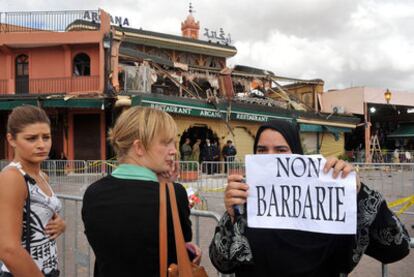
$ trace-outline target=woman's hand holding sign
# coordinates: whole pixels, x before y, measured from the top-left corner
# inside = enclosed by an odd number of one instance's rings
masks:
[[[323,170],[325,174],[329,172],[332,168],[333,170],[332,176],[335,180],[340,174],[342,178],[346,178],[350,172],[355,171],[354,167],[349,163],[343,160],[341,160],[335,157],[327,157],[326,159],[326,163]],[[360,179],[358,174],[356,174],[356,178],[357,192],[359,192],[361,185]]]
[[[225,207],[229,215],[230,215],[233,219],[235,215],[234,212],[234,205],[242,205],[246,203],[246,201],[248,194],[248,185],[243,182],[244,178],[242,175],[231,175],[229,176],[228,177],[228,181],[227,186],[225,190],[224,199]]]
[[[232,219],[233,219],[235,215],[234,210],[234,205],[244,205],[247,199],[249,186],[244,182],[244,177],[241,175],[229,175],[228,178],[228,182],[225,190],[224,201],[226,210]],[[326,175],[332,168],[332,177],[335,179],[341,176],[341,178],[346,178],[349,174],[351,172],[355,170],[353,166],[349,163],[334,157],[326,157],[326,163],[323,170]],[[358,174],[356,174],[357,193],[359,192],[361,185]]]

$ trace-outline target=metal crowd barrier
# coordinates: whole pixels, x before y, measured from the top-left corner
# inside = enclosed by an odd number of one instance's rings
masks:
[[[61,214],[66,222],[67,228],[65,232],[57,239],[58,249],[58,254],[60,265],[61,277],[89,277],[93,276],[94,258],[93,252],[87,241],[84,231],[83,224],[81,218],[81,213],[82,197],[68,195],[58,194],[59,199],[62,201],[62,209]],[[191,214],[193,225],[193,241],[202,248],[203,255],[202,264],[211,275],[216,273],[216,271],[209,261],[208,254],[208,246],[212,238],[211,236],[217,223],[220,219],[220,215],[216,213],[208,211],[201,211],[192,209]],[[227,275],[218,275],[222,277]],[[209,229],[207,226],[211,226]]]
[[[43,163],[42,168],[49,176],[50,182],[54,188],[55,192],[59,193],[63,203],[65,217],[67,221],[68,228],[65,234],[58,241],[59,245],[62,268],[63,273],[67,272],[66,276],[90,276],[92,269],[92,255],[83,233],[83,227],[80,221],[80,205],[81,197],[87,186],[111,172],[117,166],[117,161],[82,161],[48,160]],[[362,163],[352,163],[358,170],[361,181],[370,187],[382,193],[388,202],[414,194],[414,163],[372,163],[368,164]],[[204,195],[208,194],[221,197],[226,184],[228,174],[245,174],[244,162],[237,161],[217,162],[204,162],[200,165],[194,161],[180,161],[180,172],[178,181],[187,187],[195,189]],[[216,214],[205,211],[193,210],[195,242],[202,245],[203,250],[207,248],[214,230],[207,230],[208,235],[204,239],[200,226],[207,227],[203,223],[204,217],[211,217],[217,222],[219,218]],[[401,215],[402,221],[411,220],[414,213],[414,208],[412,207]],[[382,265],[382,276],[388,276],[388,265]],[[8,161],[0,160],[0,169],[7,165]],[[208,251],[204,250],[204,261],[208,259],[207,255]],[[412,239],[411,245],[413,249],[414,243]]]
[[[357,168],[361,181],[369,187],[378,191],[389,201],[391,201],[414,194],[414,163],[371,163],[367,164],[363,163],[353,163],[354,167]]]

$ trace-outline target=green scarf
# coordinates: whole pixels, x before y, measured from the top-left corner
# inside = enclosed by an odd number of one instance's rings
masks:
[[[151,170],[147,168],[136,165],[130,164],[121,164],[112,172],[112,176],[116,178],[132,180],[136,180],[151,181],[158,182],[158,179],[155,173]]]

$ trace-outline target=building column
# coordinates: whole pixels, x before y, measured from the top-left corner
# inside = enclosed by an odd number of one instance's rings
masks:
[[[365,123],[364,127],[365,133],[365,161],[366,163],[370,163],[371,161],[370,149],[371,147],[370,143],[371,133],[371,125],[369,115],[368,107],[368,103],[366,102],[364,102],[364,119]]]
[[[68,116],[68,139],[67,143],[68,151],[68,155],[67,159],[70,160],[74,160],[74,127],[73,116],[73,112],[69,111]]]
[[[105,115],[105,111],[101,109],[100,114],[100,153],[101,151],[100,159],[102,160],[106,160],[106,132]]]

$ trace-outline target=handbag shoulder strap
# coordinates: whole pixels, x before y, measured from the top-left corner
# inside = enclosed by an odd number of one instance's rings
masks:
[[[167,213],[166,204],[166,183],[160,183],[159,200],[160,201],[159,206],[159,246],[160,268],[160,277],[166,277],[167,271],[167,262],[168,264],[167,255],[167,224],[166,211]]]
[[[183,237],[181,225],[179,217],[177,204],[175,192],[174,187],[172,183],[168,183],[168,187],[170,202],[172,213],[174,229],[175,242],[176,248],[177,257],[178,269],[180,276],[192,276],[192,269],[191,265],[185,245],[184,237]]]

